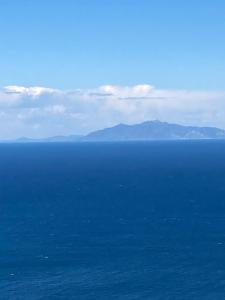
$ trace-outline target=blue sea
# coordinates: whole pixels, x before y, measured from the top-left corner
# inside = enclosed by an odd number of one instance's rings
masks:
[[[167,141],[131,143],[104,143],[0,144],[0,300],[6,300],[149,300],[225,300],[225,141],[206,141]]]

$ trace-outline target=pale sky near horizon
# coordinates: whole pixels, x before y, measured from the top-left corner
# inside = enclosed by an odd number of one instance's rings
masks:
[[[0,127],[0,139],[14,138],[19,136],[40,137],[62,134],[78,134],[123,122],[129,124],[154,119],[185,124],[215,126],[225,128],[225,2],[221,0],[190,1],[180,0],[67,0],[62,1],[44,0],[35,1],[23,0],[0,0]]]

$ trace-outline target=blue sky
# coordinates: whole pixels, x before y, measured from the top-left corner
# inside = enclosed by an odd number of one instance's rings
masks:
[[[39,137],[66,134],[83,134],[103,127],[112,126],[121,122],[131,124],[153,119],[191,125],[214,126],[225,128],[225,2],[221,0],[188,0],[65,0],[61,1],[51,0],[0,0],[0,139],[16,138],[20,136]]]
[[[177,0],[68,0],[61,1],[45,0],[32,1],[27,0],[0,0],[0,35],[1,39],[0,50],[0,86],[12,84],[21,85],[37,85],[68,89],[93,87],[105,84],[128,85],[143,83],[149,83],[162,88],[203,89],[225,89],[225,63],[225,2],[218,0],[193,1]]]

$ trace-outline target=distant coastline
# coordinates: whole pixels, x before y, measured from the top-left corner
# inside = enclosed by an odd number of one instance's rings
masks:
[[[101,130],[94,131],[86,135],[55,136],[46,138],[36,139],[31,138],[23,137],[13,140],[4,140],[0,143],[38,143],[47,142],[51,143],[58,142],[56,143],[65,142],[111,142],[142,141],[165,140],[188,140],[219,139],[225,139],[225,130],[219,128],[213,127],[207,127],[187,126],[158,121],[159,120],[153,120],[133,125],[119,124],[115,126],[109,128],[105,128]]]

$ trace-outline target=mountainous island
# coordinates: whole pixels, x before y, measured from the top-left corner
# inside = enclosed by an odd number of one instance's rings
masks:
[[[185,126],[177,124],[173,124],[156,120],[152,121],[148,121],[138,124],[132,125],[120,124],[110,128],[107,128],[89,133],[85,136],[72,135],[70,136],[58,136],[42,139],[37,139],[21,138],[15,141],[20,142],[104,142],[127,141],[137,141],[160,140],[199,139],[225,139],[225,130],[213,127],[207,127]]]

